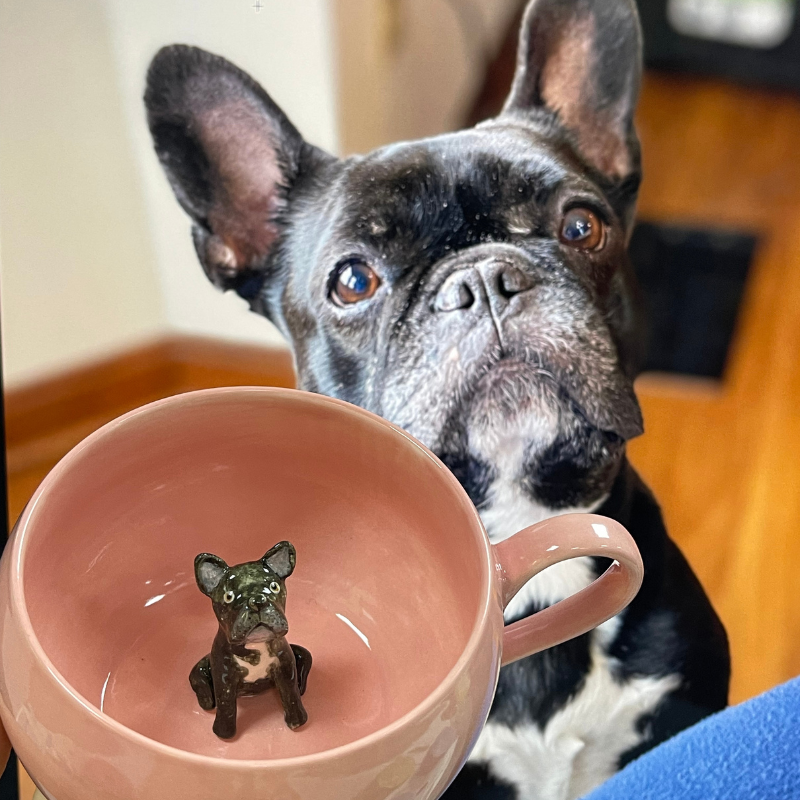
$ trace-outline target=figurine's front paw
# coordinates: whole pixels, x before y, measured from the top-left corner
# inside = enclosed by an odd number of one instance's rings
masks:
[[[305,693],[308,677],[312,663],[312,657],[310,652],[305,648],[294,644],[290,645],[295,658],[298,689],[301,696]]]
[[[213,731],[220,739],[232,739],[236,734],[236,723],[229,720],[222,720],[218,717],[215,721],[213,727]]]
[[[199,704],[202,709],[208,711],[213,710],[216,705],[209,657],[207,656],[197,663],[190,674],[190,684],[196,695]]]
[[[294,730],[300,727],[306,723],[308,719],[308,715],[304,707],[300,706],[300,707],[292,709],[292,711],[285,714],[285,722],[290,729]]]

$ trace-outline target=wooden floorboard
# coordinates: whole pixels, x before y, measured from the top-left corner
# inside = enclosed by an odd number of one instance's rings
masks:
[[[761,236],[726,375],[718,388],[686,385],[645,376],[637,385],[645,416],[645,435],[630,446],[631,458],[658,495],[671,532],[700,576],[728,628],[733,654],[732,701],[740,701],[800,673],[800,594],[797,590],[800,555],[800,358],[800,237],[793,227],[800,211],[800,103],[794,97],[731,87],[723,83],[650,75],[645,84],[639,116],[645,174],[639,210],[642,218],[753,230]]]

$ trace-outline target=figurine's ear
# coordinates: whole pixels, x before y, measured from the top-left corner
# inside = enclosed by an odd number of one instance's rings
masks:
[[[296,562],[296,551],[293,545],[286,540],[277,544],[266,553],[260,561],[282,579],[288,577],[294,570]]]
[[[561,122],[574,136],[580,153],[593,167],[615,179],[625,178],[638,169],[638,145],[633,118],[639,90],[642,65],[642,47],[639,20],[634,0],[531,0],[526,10],[521,27],[516,72],[504,112],[525,114],[542,107],[557,113]]]
[[[197,556],[195,560],[195,573],[197,584],[201,591],[209,597],[227,572],[228,566],[225,561],[215,555],[203,553]]]

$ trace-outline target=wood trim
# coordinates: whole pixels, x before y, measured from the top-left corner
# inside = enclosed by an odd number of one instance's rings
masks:
[[[58,459],[75,444],[102,424],[140,405],[181,392],[218,386],[256,385],[294,387],[295,380],[292,357],[288,349],[246,345],[199,337],[172,336],[5,393],[8,469],[10,478]]]
[[[34,382],[18,389],[7,390],[5,395],[6,433],[7,448],[11,449],[34,438],[38,438],[60,427],[72,424],[81,418],[104,412],[109,408],[124,404],[133,395],[146,394],[149,389],[160,388],[169,383],[173,367],[169,360],[169,343],[160,341]]]
[[[260,385],[293,388],[297,385],[292,354],[288,348],[268,347],[227,342],[216,339],[184,336],[173,337],[166,343],[169,360],[176,372],[174,379],[179,387],[190,387],[194,389],[233,385]],[[182,392],[188,389],[179,388]]]

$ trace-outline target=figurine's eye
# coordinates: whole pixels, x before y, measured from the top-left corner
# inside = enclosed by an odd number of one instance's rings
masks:
[[[280,585],[276,582],[274,581],[270,583],[269,588],[270,592],[274,594],[279,594],[280,592]]]
[[[350,305],[371,298],[376,292],[380,284],[380,279],[374,270],[363,261],[357,258],[349,258],[339,265],[333,277],[331,288],[331,298],[336,305],[343,306]]]
[[[229,604],[233,602],[235,598],[235,593],[230,590],[224,593],[223,599],[224,603]]]
[[[598,216],[588,208],[576,207],[567,211],[562,222],[559,234],[560,241],[565,244],[583,250],[600,250],[605,243],[605,228]]]

